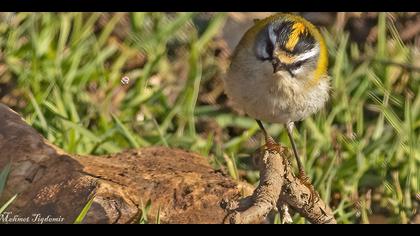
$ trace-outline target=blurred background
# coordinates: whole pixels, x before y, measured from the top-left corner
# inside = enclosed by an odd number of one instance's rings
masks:
[[[253,24],[253,20],[267,17],[273,13],[0,13],[0,101],[23,115],[26,121],[53,143],[70,153],[96,155],[119,152],[125,149],[152,146],[165,146],[190,150],[204,155],[215,168],[228,174],[235,179],[257,185],[259,177],[250,155],[262,144],[262,136],[255,121],[232,107],[223,92],[222,76],[229,64],[229,56],[244,32]],[[329,74],[333,77],[331,99],[324,110],[298,124],[295,139],[303,158],[305,169],[322,198],[332,206],[338,223],[420,223],[420,39],[420,13],[295,13],[302,15],[320,27],[328,45],[330,60]],[[286,146],[291,146],[281,124],[268,125],[270,134]],[[305,223],[305,219],[295,214],[295,223]]]

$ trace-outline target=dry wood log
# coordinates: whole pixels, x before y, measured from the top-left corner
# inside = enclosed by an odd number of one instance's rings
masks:
[[[262,182],[252,195],[252,187],[244,183],[236,182],[221,172],[212,169],[205,157],[182,150],[158,147],[145,148],[104,156],[84,156],[68,154],[48,142],[22,119],[19,115],[0,103],[0,170],[10,163],[11,169],[6,186],[0,200],[0,205],[17,193],[17,198],[6,211],[9,218],[5,223],[15,223],[16,219],[27,218],[33,221],[22,223],[41,223],[33,220],[34,214],[50,219],[49,223],[73,223],[76,218],[91,197],[94,196],[93,203],[83,223],[137,223],[148,200],[152,205],[148,213],[148,221],[154,223],[159,212],[160,223],[221,223],[225,222],[238,223],[261,222],[268,211],[277,206],[288,205],[314,223],[335,223],[330,210],[320,199],[315,206],[308,206],[308,188],[304,189],[291,172],[290,164],[284,161],[283,152],[264,154],[261,163]],[[243,194],[252,196],[240,201],[242,209],[224,203],[235,203]],[[245,217],[244,202],[248,209],[254,209]],[[267,183],[281,183],[280,186]],[[7,220],[3,214],[2,221]]]

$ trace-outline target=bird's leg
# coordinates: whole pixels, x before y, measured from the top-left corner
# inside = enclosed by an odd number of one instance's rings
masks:
[[[268,133],[264,127],[261,121],[260,120],[256,120],[258,124],[264,135],[265,140],[266,144],[265,145],[268,150],[279,151],[280,147],[279,146],[274,140]]]
[[[287,131],[288,136],[291,143],[295,158],[296,159],[299,172],[299,176],[301,175],[306,176],[303,166],[303,165],[300,159],[299,155],[297,151],[296,145],[293,138],[293,133],[294,123],[292,122],[288,122],[285,126],[285,127]]]
[[[294,123],[292,122],[288,122],[285,126],[286,129],[288,134],[289,139],[291,143],[295,158],[296,159],[299,173],[298,174],[298,179],[301,180],[304,185],[310,190],[311,194],[309,200],[313,205],[315,202],[315,198],[319,197],[312,185],[309,178],[306,174],[302,163],[300,158],[292,135],[293,133]]]

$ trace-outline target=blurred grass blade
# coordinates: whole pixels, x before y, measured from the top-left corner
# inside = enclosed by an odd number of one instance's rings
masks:
[[[148,218],[148,214],[150,210],[152,203],[150,198],[146,203],[145,207],[143,204],[143,201],[141,201],[141,216],[139,220],[139,224],[148,224],[149,222]]]
[[[133,12],[129,13],[131,25],[132,26],[132,30],[135,32],[140,31],[142,27],[144,22],[145,14],[147,13],[143,12]]]
[[[378,18],[378,31],[377,53],[377,59],[381,60],[382,59],[386,59],[386,55],[387,49],[386,45],[387,41],[386,30],[386,13],[384,12],[380,12]]]
[[[0,214],[2,214],[12,202],[16,199],[17,195],[16,193],[15,195],[4,204],[2,204],[4,205],[0,207]]]
[[[29,90],[28,95],[30,99],[31,103],[35,110],[35,112],[40,122],[41,126],[41,127],[43,130],[47,135],[47,137],[49,137],[49,133],[48,126],[46,119],[38,103],[32,93]]]
[[[144,140],[141,139],[141,146],[139,143],[136,138],[122,122],[113,114],[112,113],[112,117],[116,123],[117,127],[119,128],[120,132],[129,142],[132,147],[136,148],[140,148],[142,146],[146,146],[150,144]]]
[[[161,206],[159,205],[157,212],[156,220],[156,224],[160,224],[160,218],[161,210]]]
[[[9,173],[11,169],[11,163],[8,163],[2,170],[0,173],[0,197],[2,193],[6,184]]]
[[[94,193],[82,210],[75,220],[74,223],[75,224],[81,224],[89,210],[90,209],[95,197],[95,195]]]
[[[103,139],[82,126],[78,125],[73,122],[63,119],[62,121],[64,125],[78,132],[79,133],[86,139],[97,144],[101,144],[101,148],[105,149],[107,152],[111,153],[115,153],[119,151],[121,149],[112,143],[103,143]]]
[[[210,40],[218,33],[220,29],[223,25],[226,19],[226,13],[221,13],[219,12],[214,15],[208,25],[204,33],[203,34],[196,43],[197,48],[201,50],[203,50],[205,46],[209,44]]]
[[[372,93],[369,93],[370,96],[375,102],[378,106],[377,106],[382,113],[386,119],[397,132],[398,134],[402,134],[403,129],[402,126],[402,122],[401,120],[394,111],[385,105],[384,104],[384,103],[379,100],[379,98]]]
[[[192,17],[197,13],[189,12],[183,12],[185,13],[181,13],[176,19],[172,21],[161,30],[158,34],[158,39],[167,41],[168,40],[173,36],[175,32],[185,25],[186,22],[192,19]]]
[[[229,157],[229,156],[225,154],[224,157],[225,160],[227,165],[228,171],[231,177],[235,180],[239,180],[239,176],[236,163],[236,159],[232,156],[233,157]]]
[[[155,126],[159,134],[159,136],[161,140],[165,147],[169,147],[169,145],[164,135],[164,134],[161,129],[155,118],[152,118],[153,123]]]

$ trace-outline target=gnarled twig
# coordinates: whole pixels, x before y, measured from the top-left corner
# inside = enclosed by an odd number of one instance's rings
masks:
[[[271,210],[284,207],[283,205],[286,204],[299,213],[312,223],[322,224],[329,223],[337,223],[331,210],[319,197],[315,197],[314,201],[311,200],[311,190],[298,178],[292,172],[291,166],[287,159],[290,155],[287,149],[277,144],[275,148],[267,148],[258,151],[259,158],[260,178],[260,183],[251,196],[240,200],[236,204],[235,201],[228,203],[226,209],[230,212],[226,218],[224,223],[253,223],[260,222]]]

